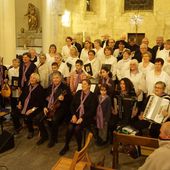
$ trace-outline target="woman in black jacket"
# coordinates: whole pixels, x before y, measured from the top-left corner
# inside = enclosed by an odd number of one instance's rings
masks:
[[[32,73],[30,77],[29,82],[28,84],[24,86],[21,94],[19,98],[19,100],[16,111],[15,111],[11,114],[13,119],[14,125],[15,130],[18,131],[20,130],[22,126],[20,122],[20,118],[23,117],[26,124],[27,124],[28,130],[28,137],[26,138],[30,139],[33,137],[34,133],[33,124],[33,120],[36,115],[43,109],[44,97],[44,91],[43,87],[39,84],[40,78],[38,74],[36,73]]]
[[[82,132],[84,128],[91,129],[91,125],[96,123],[94,118],[96,114],[97,102],[97,98],[95,94],[90,91],[90,87],[91,83],[90,80],[86,79],[85,79],[83,80],[82,81],[82,90],[80,90],[76,93],[74,97],[71,105],[71,109],[72,117],[69,125],[68,130],[66,134],[66,140],[64,148],[60,151],[59,155],[64,155],[69,149],[69,144],[71,139],[73,135],[74,132],[75,134],[78,146],[78,150],[82,149],[81,148],[82,138]]]

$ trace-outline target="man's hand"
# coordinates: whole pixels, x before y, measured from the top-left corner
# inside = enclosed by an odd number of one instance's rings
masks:
[[[165,117],[169,115],[168,114],[167,110],[162,110],[161,114]]]
[[[138,115],[139,120],[144,120],[144,116],[142,111],[139,116]]]

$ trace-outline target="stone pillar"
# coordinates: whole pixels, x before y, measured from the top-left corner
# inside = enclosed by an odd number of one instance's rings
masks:
[[[16,39],[15,22],[15,0],[0,0],[0,56],[2,56],[4,58],[3,63],[4,61],[4,65],[9,65],[11,64],[11,60],[16,57]]]
[[[55,11],[56,3],[59,3],[59,0],[43,0],[42,3],[42,34],[43,44],[42,42],[43,48],[43,52],[47,54],[50,44],[56,44],[57,46],[57,22],[58,22],[56,18],[57,18],[57,11]]]

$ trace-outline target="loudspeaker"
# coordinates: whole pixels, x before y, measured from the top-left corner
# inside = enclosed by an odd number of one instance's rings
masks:
[[[0,136],[0,153],[2,153],[10,149],[14,148],[15,144],[14,143],[14,135],[13,135],[10,133],[4,130]]]

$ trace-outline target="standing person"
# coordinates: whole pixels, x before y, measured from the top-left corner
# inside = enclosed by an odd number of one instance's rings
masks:
[[[70,114],[70,106],[71,100],[72,98],[71,93],[67,85],[62,82],[62,75],[61,73],[57,71],[58,72],[53,73],[52,78],[52,83],[48,88],[46,94],[46,101],[44,105],[44,108],[42,114],[41,112],[38,118],[37,116],[37,122],[40,132],[40,138],[38,142],[37,140],[37,145],[39,145],[43,143],[48,139],[49,139],[48,148],[53,147],[57,141],[58,133],[58,127],[62,124],[64,120],[69,119],[70,117],[69,112]],[[45,125],[46,123],[46,127]]]
[[[159,137],[159,148],[155,150],[149,155],[145,161],[145,163],[137,170],[169,170],[170,168],[169,158],[170,156],[170,122],[165,122],[161,127]]]
[[[65,42],[66,40],[66,44],[67,45],[63,46],[62,51],[62,53],[61,51],[64,61],[66,61],[69,56],[70,58],[70,50],[72,46],[72,37],[68,37],[70,36],[66,37]]]
[[[4,58],[0,57],[0,90],[1,90],[3,85],[5,82],[7,78],[7,70],[6,66],[3,65],[3,59]],[[5,108],[5,103],[4,99],[0,93],[0,107]]]
[[[123,52],[126,50],[124,41],[121,40],[118,45],[118,48],[114,50],[113,56],[117,58],[117,61],[121,60],[123,57]]]
[[[140,72],[142,72],[146,77],[147,72],[149,72],[154,69],[154,64],[150,62],[151,58],[152,58],[152,54],[151,53],[147,51],[148,52],[143,53],[142,56],[142,62],[140,62],[138,68]]]
[[[56,56],[57,52],[57,48],[55,44],[51,44],[49,47],[49,50],[47,54],[46,53],[47,62],[49,66],[50,69],[51,65],[54,61],[54,57]]]
[[[116,74],[117,60],[113,55],[113,51],[112,48],[107,46],[107,47],[104,48],[104,53],[105,55],[102,61],[101,60],[101,64],[102,66],[106,65],[110,66],[110,71],[112,74],[112,79],[115,80],[116,80]]]
[[[146,86],[147,94],[149,95],[153,93],[155,83],[159,81],[163,81],[166,85],[166,92],[169,93],[170,89],[170,78],[167,73],[163,71],[164,60],[161,58],[156,58],[155,60],[154,69],[147,73],[146,78]]]
[[[84,67],[85,68],[85,66],[90,65],[91,67],[91,73],[88,72],[88,69],[85,69],[86,73],[88,77],[90,80],[94,80],[94,82],[96,82],[100,71],[100,62],[96,56],[94,55],[96,54],[94,50],[89,50],[88,55],[88,60],[85,62]]]
[[[108,122],[110,121],[112,109],[112,103],[111,99],[107,93],[108,93],[108,86],[106,85],[101,85],[100,89],[100,93],[98,97],[98,105],[97,109],[96,118],[97,127],[99,130],[99,134],[100,132],[100,131],[104,133],[106,137],[106,138],[102,140],[105,141],[107,143],[109,139],[108,128]]]
[[[157,52],[158,54],[160,50],[163,50],[164,46],[164,40],[163,36],[158,36],[156,39],[156,44],[152,49],[153,59],[154,61],[157,55]]]
[[[24,53],[22,59],[22,63],[20,64],[19,73],[19,86],[22,91],[22,89],[23,87],[28,84],[29,79],[31,74],[37,70],[35,69],[37,69],[35,64],[31,62],[30,58],[31,59],[30,53]]]
[[[65,79],[69,77],[69,72],[68,68],[66,64],[63,60],[62,54],[61,53],[57,53],[57,55],[55,57],[55,61],[58,65],[58,72],[59,70],[62,74],[64,78]]]
[[[78,84],[82,82],[82,80],[86,78],[86,75],[84,71],[83,70],[83,64],[82,60],[77,60],[75,64],[76,65],[76,69],[75,71],[71,73],[70,78],[70,88],[73,95],[75,94],[78,86]]]
[[[66,135],[65,144],[63,148],[59,153],[60,155],[64,155],[69,149],[69,144],[72,138],[73,134],[75,134],[76,139],[78,147],[78,151],[80,151],[82,142],[83,129],[91,129],[92,124],[95,124],[95,122],[94,118],[96,114],[97,102],[97,98],[95,94],[90,91],[90,87],[91,83],[90,80],[86,79],[85,78],[82,82],[82,90],[77,91],[73,99],[71,106],[71,111],[72,117],[70,121],[68,129],[66,133]]]
[[[109,128],[110,136],[113,137],[112,132],[119,126],[123,127],[124,126],[131,125],[133,119],[137,114],[138,110],[136,106],[137,105],[137,101],[135,92],[134,87],[131,81],[127,78],[122,78],[119,83],[117,95],[115,95],[114,100],[114,108],[112,116],[109,123]]]
[[[38,68],[38,72],[40,76],[40,83],[45,90],[47,88],[49,83],[49,79],[48,77],[50,72],[46,57],[46,55],[44,54],[40,54],[39,59],[39,63],[37,67]]]
[[[34,136],[33,121],[37,114],[43,109],[44,97],[44,91],[42,87],[39,83],[40,79],[39,75],[36,73],[32,73],[29,80],[29,83],[25,85],[21,94],[19,98],[19,102],[18,103],[17,108],[11,115],[13,119],[14,125],[16,132],[20,132],[19,131],[22,127],[21,123],[20,122],[20,118],[23,117],[26,124],[27,124],[28,130],[28,134],[27,138],[30,139]]]
[[[102,60],[104,56],[104,49],[102,47],[102,43],[100,39],[96,39],[95,41],[94,39],[94,49],[93,50],[95,51],[97,59],[100,61],[102,61]]]
[[[80,59],[85,63],[88,59],[88,53],[90,49],[91,51],[92,47],[92,43],[91,42],[86,40],[84,43],[84,47],[81,52]]]
[[[13,59],[12,62],[12,69],[11,67],[8,71],[9,82],[8,82],[11,87],[12,92],[11,97],[11,108],[13,112],[16,108],[18,101],[19,95],[19,91],[18,87],[19,88],[18,84],[19,76],[19,66],[20,62],[19,59]]]
[[[2,87],[5,82],[6,80],[7,82],[7,70],[6,66],[3,65],[3,59],[4,58],[0,57],[0,92],[2,88]],[[0,95],[0,108],[3,107],[1,108],[5,108],[5,101],[1,94]]]
[[[120,80],[124,77],[125,73],[129,70],[130,67],[131,55],[130,49],[129,51],[128,49],[123,52],[123,57],[119,62],[118,60],[117,67],[117,76],[118,80]]]
[[[113,97],[115,90],[115,83],[112,79],[112,74],[109,69],[108,67],[102,67],[101,70],[101,75],[99,79],[98,86],[97,90],[96,90],[98,94],[99,92],[99,88],[103,85],[107,85],[108,87],[108,93],[111,98]]]
[[[29,52],[31,56],[31,60],[30,58],[31,62],[36,63],[38,61],[38,57],[35,49],[34,48],[30,48],[32,49],[29,49]]]

